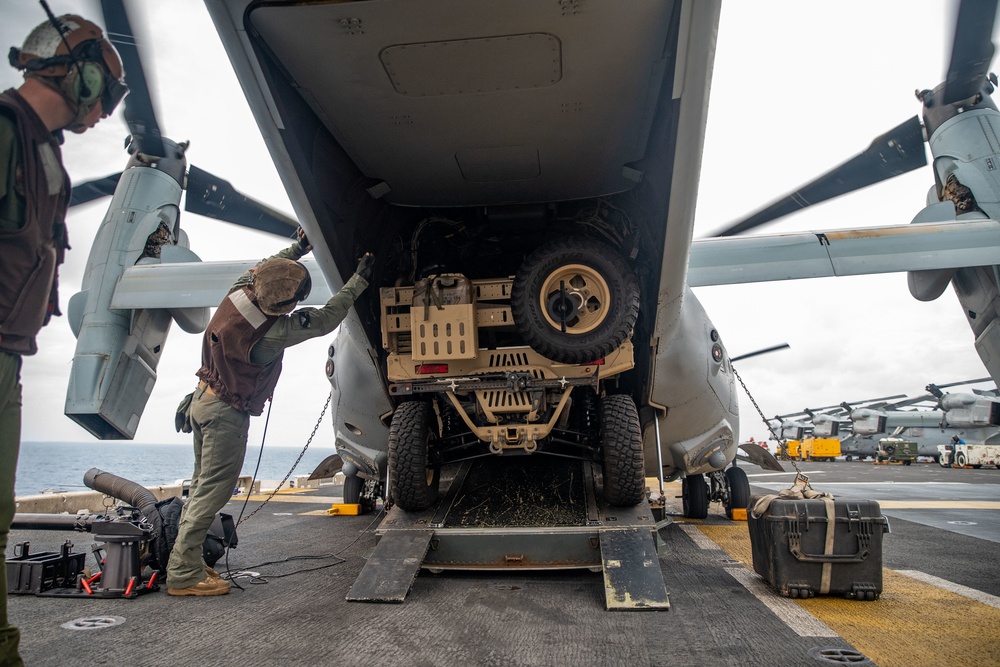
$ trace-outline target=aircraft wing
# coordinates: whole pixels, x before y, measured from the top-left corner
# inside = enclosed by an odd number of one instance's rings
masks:
[[[688,283],[693,287],[797,279],[985,266],[996,264],[1000,251],[1000,222],[986,218],[970,221],[953,221],[834,231],[703,239],[694,241],[690,257]]]
[[[259,260],[196,262],[180,262],[138,264],[125,270],[117,285],[110,305],[111,309],[160,309],[206,307],[217,307],[238,277],[259,262]],[[312,280],[312,288],[309,296],[300,305],[323,305],[333,296],[325,278],[315,261],[306,259],[300,261],[309,270]]]
[[[693,241],[688,280],[692,287],[771,281],[995,265],[1000,248],[1000,222],[982,219],[833,231],[704,239]],[[175,262],[140,264],[126,269],[116,289],[110,306],[115,309],[213,307],[218,305],[236,279],[260,260],[215,262]],[[332,293],[320,268],[314,260],[306,259],[301,262],[309,269],[313,282],[312,292],[302,305],[318,305],[326,302]]]

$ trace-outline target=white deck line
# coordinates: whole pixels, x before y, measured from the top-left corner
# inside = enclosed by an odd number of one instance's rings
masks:
[[[790,599],[779,596],[762,580],[741,564],[734,563],[723,568],[794,632],[801,637],[840,637],[837,633],[798,604]],[[708,551],[718,551],[721,557],[727,555],[721,548],[694,525],[686,524],[679,524],[680,528],[691,538],[700,549]]]
[[[1000,610],[1000,597],[995,596],[975,589],[951,582],[944,579],[915,570],[894,570],[898,573],[918,580],[928,584],[956,594],[982,603]]]

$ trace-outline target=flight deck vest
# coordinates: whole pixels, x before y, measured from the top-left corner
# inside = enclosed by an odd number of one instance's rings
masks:
[[[25,200],[25,219],[20,229],[0,233],[0,350],[22,355],[31,355],[37,351],[36,335],[52,314],[59,315],[57,266],[61,264],[68,245],[65,230],[65,217],[70,189],[69,178],[63,166],[59,144],[34,111],[17,91],[11,89],[0,94],[0,113],[13,120],[21,150],[21,163],[16,166],[16,192],[9,192],[7,196],[22,196]],[[9,160],[11,155],[0,155],[0,160]]]
[[[198,377],[207,383],[220,400],[237,409],[248,412],[253,415],[260,415],[267,399],[271,396],[281,371],[283,353],[266,366],[250,363],[250,354],[253,347],[281,316],[269,316],[264,314],[255,303],[250,288],[242,287],[231,292],[222,302],[209,323],[203,338],[202,358],[203,364],[197,373]]]

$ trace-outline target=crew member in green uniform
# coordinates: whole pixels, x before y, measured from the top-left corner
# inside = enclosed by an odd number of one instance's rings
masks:
[[[167,568],[167,593],[178,596],[211,596],[229,593],[230,582],[220,578],[203,560],[203,544],[214,517],[230,499],[244,461],[250,417],[260,415],[278,380],[284,348],[331,333],[347,315],[355,300],[368,285],[375,260],[369,252],[361,260],[353,277],[321,308],[304,308],[292,312],[300,301],[307,297],[311,286],[308,270],[296,261],[312,249],[301,229],[299,240],[289,248],[265,260],[243,275],[233,286],[208,325],[203,338],[202,365],[196,375],[201,379],[190,401],[188,417],[194,436],[195,465],[189,492]]]
[[[70,181],[62,163],[60,147],[64,128],[80,135],[110,114],[126,92],[122,62],[98,26],[76,15],[65,15],[42,23],[30,33],[21,49],[10,50],[10,64],[25,73],[22,86],[0,93],[0,666],[23,665],[18,653],[19,633],[7,617],[5,559],[9,531],[15,511],[14,494],[15,471],[19,452],[21,417],[21,358],[37,352],[36,336],[52,315],[58,315],[57,269],[68,246],[64,221],[70,194]]]

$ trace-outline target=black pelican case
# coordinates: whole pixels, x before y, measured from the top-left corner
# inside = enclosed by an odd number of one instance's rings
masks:
[[[748,517],[754,570],[766,580],[780,595],[796,598],[806,598],[821,594],[839,595],[860,600],[876,600],[882,592],[882,549],[883,533],[889,532],[889,525],[877,502],[869,500],[834,500],[834,527],[831,547],[827,549],[828,510],[825,500],[774,499],[760,518]],[[752,496],[749,504],[752,509],[760,496]]]

